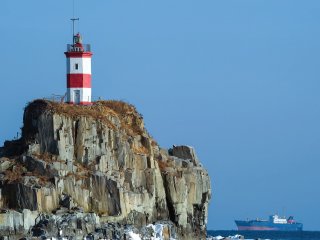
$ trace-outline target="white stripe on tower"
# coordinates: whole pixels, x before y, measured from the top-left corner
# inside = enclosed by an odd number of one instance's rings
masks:
[[[74,74],[80,73],[87,74],[91,74],[91,58],[75,58],[71,57],[73,58],[67,58],[67,73],[69,74],[76,73]]]

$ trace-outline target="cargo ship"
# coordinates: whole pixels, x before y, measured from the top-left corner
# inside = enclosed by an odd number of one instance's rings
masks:
[[[253,220],[245,220],[247,221],[239,220],[235,220],[235,222],[237,226],[239,231],[292,231],[302,231],[303,229],[303,224],[295,221],[291,215],[287,220],[285,217],[280,217],[277,215],[271,215],[268,220],[263,220],[259,219]]]

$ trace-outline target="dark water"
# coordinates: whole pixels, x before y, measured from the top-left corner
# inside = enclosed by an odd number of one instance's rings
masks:
[[[300,231],[296,232],[274,231],[226,231],[224,230],[212,231],[208,230],[208,236],[224,236],[222,237],[233,236],[239,234],[243,236],[247,239],[275,239],[280,240],[284,239],[291,240],[297,240],[301,239],[306,240],[306,239],[311,240],[320,240],[320,231]]]

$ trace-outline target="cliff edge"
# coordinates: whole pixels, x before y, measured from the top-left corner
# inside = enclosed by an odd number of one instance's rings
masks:
[[[175,146],[168,150],[160,148],[156,141],[146,131],[142,117],[132,105],[119,101],[97,101],[91,106],[79,106],[36,99],[25,108],[23,120],[22,135],[20,139],[6,142],[0,150],[0,228],[0,235],[34,235],[38,231],[38,236],[84,236],[88,234],[96,234],[113,239],[122,239],[138,229],[147,232],[146,226],[161,226],[160,233],[164,239],[174,238],[183,239],[205,239],[208,209],[208,205],[211,195],[210,179],[207,172],[201,165],[192,147],[184,146]],[[130,232],[126,226],[131,226]]]

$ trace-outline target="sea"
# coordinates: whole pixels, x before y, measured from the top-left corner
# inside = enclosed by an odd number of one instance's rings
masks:
[[[211,230],[207,231],[208,239],[210,239],[210,236],[215,237],[219,236],[226,237],[240,235],[244,236],[245,239],[264,239],[285,240],[301,240],[299,239],[308,240],[320,240],[320,231],[297,231],[295,232],[291,231],[285,232],[287,231],[240,231],[232,230],[234,231],[220,230],[214,230],[210,231]]]

